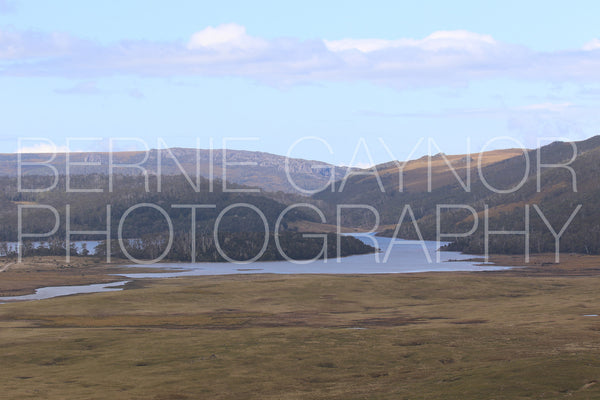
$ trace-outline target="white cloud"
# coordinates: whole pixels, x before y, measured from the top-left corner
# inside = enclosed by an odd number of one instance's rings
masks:
[[[245,27],[234,23],[224,24],[215,27],[210,26],[198,32],[193,34],[187,44],[187,48],[191,50],[208,49],[218,51],[229,51],[236,50],[253,51],[265,49],[268,45],[266,41],[247,35]]]
[[[429,51],[454,50],[480,51],[482,47],[489,46],[494,46],[498,44],[490,35],[484,35],[462,30],[454,31],[436,31],[425,38],[420,40],[414,39],[401,39],[395,40],[373,39],[355,39],[329,40],[323,40],[329,51],[340,52],[352,50],[356,50],[366,53],[393,48],[417,48]]]
[[[24,153],[22,154],[31,153],[49,153],[53,154],[58,153],[65,153],[70,151],[66,146],[57,146],[53,144],[49,143],[39,143],[29,146],[23,146],[16,151],[16,153]]]
[[[583,46],[583,50],[590,51],[598,49],[600,49],[600,40],[596,38],[587,43]]]
[[[424,48],[436,50],[446,48],[465,48],[470,49],[474,47],[489,45],[496,45],[499,43],[494,40],[492,36],[484,34],[480,34],[464,30],[455,30],[453,31],[437,31],[431,34],[421,41],[422,45]]]
[[[394,88],[445,86],[463,86],[474,80],[489,79],[518,79],[559,82],[596,82],[600,80],[600,53],[581,49],[547,52],[537,52],[524,47],[500,42],[488,35],[463,30],[435,32],[421,39],[401,38],[393,40],[381,39],[301,40],[292,38],[264,39],[249,35],[243,26],[234,23],[205,28],[195,33],[185,42],[124,41],[111,45],[103,45],[63,34],[8,30],[0,31],[0,76],[57,76],[90,81],[101,77],[119,75],[142,76],[231,76],[244,77],[277,86],[329,81],[367,81]],[[92,86],[82,86],[72,90],[95,91]],[[585,49],[593,49],[599,42],[595,40],[586,45]]]
[[[337,52],[356,50],[365,53],[382,50],[387,48],[391,48],[411,45],[413,41],[411,40],[396,40],[374,39],[343,39],[341,40],[324,40],[325,45],[330,51]]]
[[[371,162],[354,162],[351,166],[343,164],[338,165],[343,168],[351,168],[366,169],[370,169],[376,166],[377,165]]]

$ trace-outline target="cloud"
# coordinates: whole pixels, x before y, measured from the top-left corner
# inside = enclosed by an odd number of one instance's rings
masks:
[[[250,36],[246,33],[246,28],[237,24],[231,23],[221,25],[214,27],[210,26],[198,32],[193,34],[187,44],[187,48],[191,50],[207,49],[224,52],[238,50],[247,51],[258,51],[268,48],[267,42],[261,39]]]
[[[462,30],[455,31],[436,31],[422,40],[408,39],[389,40],[379,39],[363,39],[323,40],[329,50],[339,52],[357,50],[361,52],[366,53],[394,48],[412,48],[430,51],[456,50],[479,51],[484,47],[497,45],[497,42],[489,35],[484,35]]]
[[[16,9],[16,4],[14,1],[8,0],[0,0],[0,14],[8,14],[14,12]]]
[[[45,33],[30,31],[0,30],[0,62],[8,63],[9,67],[11,61],[17,64],[23,62],[40,64],[49,59],[65,60],[74,56],[81,57],[99,49],[91,42],[82,40],[64,33],[57,32],[49,33]],[[0,63],[0,73],[2,67]]]
[[[594,51],[600,44],[596,38],[582,48],[551,52],[534,51],[525,47],[501,42],[489,35],[462,30],[434,32],[423,38],[376,39],[304,40],[293,38],[264,39],[250,35],[242,25],[225,24],[213,27],[209,26],[193,34],[184,42],[125,41],[107,45],[84,40],[67,34],[9,30],[0,31],[0,76],[57,76],[91,81],[102,77],[119,75],[173,77],[196,76],[243,77],[274,86],[284,86],[332,81],[366,81],[398,89],[420,87],[460,87],[477,80],[492,79],[517,79],[559,82],[595,82],[600,80],[600,51]],[[82,86],[77,89],[93,91],[93,87]]]
[[[596,38],[587,43],[583,46],[583,50],[590,51],[600,49],[600,40]]]
[[[65,146],[57,146],[51,143],[39,143],[34,145],[28,146],[23,146],[18,149],[15,153],[24,153],[22,154],[31,153],[48,153],[52,154],[69,152],[69,149]]]
[[[338,166],[345,168],[352,167],[350,168],[366,169],[370,169],[376,166],[377,165],[371,162],[355,162],[351,165],[347,165],[341,164]]]

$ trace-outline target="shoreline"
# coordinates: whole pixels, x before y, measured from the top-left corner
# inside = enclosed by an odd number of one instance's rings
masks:
[[[147,266],[142,264],[132,267],[130,260],[118,259],[108,263],[93,257],[74,257],[69,264],[55,257],[26,257],[21,264],[10,262],[3,266],[3,272],[0,272],[0,297],[31,295],[38,289],[53,286],[68,286],[102,284],[108,284],[120,281],[126,274],[137,273],[173,273],[171,268],[160,269],[161,262]],[[481,271],[430,271],[401,273],[407,275],[416,275],[436,273],[452,274],[479,273],[529,277],[596,276],[600,275],[600,255],[562,254],[559,263],[554,263],[554,254],[531,254],[529,263],[525,263],[523,255],[490,255],[488,266],[506,266],[510,269]],[[447,262],[483,262],[485,258],[475,256],[467,259],[445,261]],[[246,268],[241,264],[241,272],[255,269],[246,264]],[[380,275],[369,273],[350,273],[350,275]],[[302,274],[282,274],[288,276],[304,275],[313,275],[312,273]],[[255,273],[267,275],[272,272]],[[136,281],[145,278],[131,278]],[[125,288],[133,286],[138,285],[128,284]],[[178,262],[170,262],[167,264],[178,264]],[[217,274],[202,276],[219,276]],[[322,275],[337,275],[324,273]]]

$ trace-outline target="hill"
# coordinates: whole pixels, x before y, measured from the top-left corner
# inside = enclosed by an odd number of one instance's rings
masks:
[[[353,204],[373,206],[380,215],[382,225],[396,224],[405,204],[411,204],[416,214],[420,217],[435,209],[436,205],[443,203],[446,197],[459,196],[460,201],[468,201],[470,197],[466,191],[459,190],[461,186],[455,174],[464,182],[469,174],[472,181],[476,180],[479,160],[483,168],[518,156],[522,151],[518,149],[507,149],[467,155],[451,155],[439,154],[431,157],[426,156],[403,163],[396,161],[378,165],[368,171],[364,170],[336,182],[322,191],[312,196],[316,200],[325,202],[330,218],[335,218],[335,206]],[[355,211],[349,210],[342,215],[342,224],[346,226],[369,228],[373,225],[372,213],[360,209]]]
[[[447,249],[483,254],[486,249],[485,220],[487,207],[488,251],[492,253],[517,253],[554,251],[557,237],[560,251],[600,254],[600,210],[597,206],[600,190],[597,183],[600,175],[600,136],[573,143],[556,142],[538,149],[523,151],[508,150],[482,154],[481,168],[470,165],[470,186],[465,184],[467,175],[465,157],[477,160],[480,155],[442,156],[417,160],[404,172],[404,191],[399,190],[398,169],[388,163],[381,168],[380,177],[384,190],[380,188],[375,175],[349,178],[342,192],[325,190],[313,197],[328,203],[329,214],[333,213],[336,206],[346,204],[362,204],[372,206],[380,214],[385,236],[394,236],[400,217],[408,206],[414,214],[415,224],[411,224],[409,209],[397,233],[399,237],[437,239],[438,218],[440,232],[449,234],[443,238],[452,242]],[[343,224],[371,228],[374,222],[373,211],[364,209],[345,210]],[[529,247],[525,246],[525,235],[496,234],[491,231],[526,231],[526,208],[529,213]],[[428,161],[432,161],[432,177],[428,186]],[[452,167],[460,179],[453,175]],[[337,182],[336,187],[341,187],[342,182]],[[460,238],[461,233],[470,233]]]

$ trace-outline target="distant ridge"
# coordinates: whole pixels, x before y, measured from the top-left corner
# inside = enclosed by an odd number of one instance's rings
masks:
[[[141,165],[151,175],[158,174],[160,156],[161,175],[177,175],[182,173],[179,164],[193,180],[196,175],[198,156],[200,175],[206,178],[212,177],[247,186],[258,187],[266,191],[274,192],[281,191],[290,193],[299,192],[295,186],[305,190],[314,190],[324,187],[331,180],[343,179],[349,168],[336,166],[319,161],[290,158],[288,162],[290,178],[286,175],[286,157],[263,152],[226,149],[225,166],[223,150],[212,150],[212,172],[210,167],[211,151],[206,149],[173,148],[161,150],[152,149],[148,153],[148,160]],[[108,174],[109,154],[105,152],[93,152],[89,153],[69,153],[70,163],[97,163],[100,165],[74,165],[70,167],[70,174]],[[132,164],[142,162],[146,156],[146,151],[113,152],[113,164]],[[17,154],[0,154],[0,176],[17,176]],[[46,175],[54,173],[47,166],[41,165],[23,166],[23,175]],[[50,154],[25,153],[21,155],[23,163],[43,163],[49,159]],[[66,174],[66,153],[57,153],[52,165],[62,174]],[[119,168],[113,171],[118,174],[135,175],[143,173],[139,168]]]

